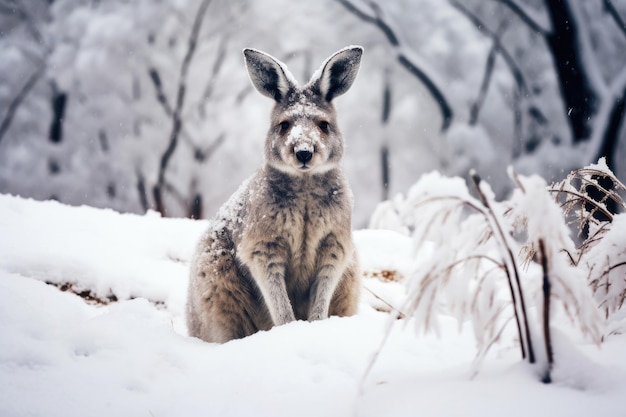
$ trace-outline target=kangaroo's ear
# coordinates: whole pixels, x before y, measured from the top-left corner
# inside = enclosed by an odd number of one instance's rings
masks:
[[[321,95],[329,102],[348,91],[355,79],[359,69],[361,59],[363,52],[363,48],[359,46],[349,46],[337,52],[329,57],[316,72],[312,77],[308,84],[313,85],[317,84]]]
[[[271,98],[278,102],[285,98],[290,90],[297,84],[284,64],[268,54],[257,50],[247,48],[243,50],[246,65],[251,81],[254,86],[261,94]]]

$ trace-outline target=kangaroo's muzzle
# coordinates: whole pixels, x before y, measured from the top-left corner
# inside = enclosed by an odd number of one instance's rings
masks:
[[[300,150],[296,152],[296,157],[301,163],[305,164],[311,160],[313,155],[312,151],[306,150]]]

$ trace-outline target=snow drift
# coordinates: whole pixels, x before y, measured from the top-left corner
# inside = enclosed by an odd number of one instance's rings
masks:
[[[68,207],[55,202],[38,202],[0,194],[0,416],[193,416],[197,415],[262,416],[330,416],[483,415],[618,416],[626,412],[623,401],[626,390],[625,335],[614,336],[604,342],[602,350],[559,333],[554,345],[558,352],[553,385],[540,384],[532,368],[520,362],[511,337],[491,351],[477,377],[468,378],[476,351],[469,325],[459,334],[456,320],[443,314],[440,318],[440,339],[430,335],[417,337],[410,327],[395,323],[373,369],[359,390],[363,374],[383,337],[389,318],[381,299],[391,304],[401,302],[404,291],[401,281],[386,282],[376,277],[408,274],[413,266],[410,238],[388,231],[356,231],[355,239],[365,267],[364,288],[359,314],[349,318],[336,318],[312,323],[296,322],[221,345],[204,343],[186,335],[183,316],[187,284],[187,262],[206,222],[122,214],[86,207]]]

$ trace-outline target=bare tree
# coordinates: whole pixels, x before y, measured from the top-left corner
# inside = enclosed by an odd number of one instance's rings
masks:
[[[444,83],[439,78],[434,70],[413,50],[400,37],[399,32],[392,23],[390,16],[387,15],[381,5],[373,1],[366,3],[356,0],[338,0],[338,2],[351,12],[364,21],[377,27],[385,36],[396,54],[398,62],[411,74],[417,78],[422,82],[438,105],[443,119],[441,129],[443,131],[447,130],[450,126],[454,117],[454,113],[447,96],[443,88]]]
[[[542,36],[553,59],[559,88],[564,102],[564,110],[567,114],[574,144],[589,141],[597,142],[593,161],[605,156],[610,166],[615,166],[615,153],[619,139],[620,129],[623,123],[626,94],[626,69],[607,82],[602,77],[600,67],[602,63],[595,53],[591,41],[590,29],[580,2],[569,0],[546,0],[543,5],[548,18],[549,25],[541,24],[527,6],[514,0],[498,0],[517,15],[530,30]],[[615,30],[621,32],[626,38],[626,30],[623,20],[611,0],[603,0],[605,11],[610,15],[615,24]]]
[[[483,78],[475,101],[471,104],[469,124],[476,124],[490,84],[495,60],[501,56],[515,82],[514,127],[515,137],[512,158],[516,159],[524,154],[532,154],[536,146],[521,147],[521,143],[530,139],[522,137],[522,118],[526,118],[528,123],[543,125],[551,123],[533,102],[541,99],[537,92],[529,85],[524,67],[518,63],[502,38],[510,24],[516,24],[542,39],[545,51],[552,58],[553,69],[562,98],[562,112],[569,125],[573,146],[586,145],[581,151],[589,155],[591,161],[605,155],[610,166],[615,166],[615,154],[622,130],[626,104],[626,69],[603,78],[603,61],[598,56],[593,46],[591,28],[587,21],[589,13],[581,2],[574,0],[545,0],[538,9],[521,0],[496,0],[495,4],[503,8],[494,22],[493,16],[480,16],[481,8],[472,3],[450,0],[451,5],[471,21],[477,30],[492,41],[492,46],[487,56]],[[379,29],[385,36],[396,54],[401,65],[422,81],[439,106],[443,121],[442,130],[446,130],[453,121],[454,112],[449,104],[452,99],[444,89],[445,84],[425,59],[417,59],[420,53],[401,39],[399,26],[385,11],[383,2],[372,0],[336,0],[357,17]],[[626,39],[626,27],[623,14],[611,0],[602,0],[604,14],[610,19],[616,33]]]
[[[160,159],[157,181],[152,191],[156,209],[164,216],[168,215],[164,200],[164,191],[168,191],[176,196],[179,201],[184,200],[171,184],[166,181],[166,173],[171,159],[178,145],[180,134],[184,132],[182,115],[187,87],[187,79],[190,66],[197,48],[199,35],[209,6],[212,0],[203,0],[200,4],[196,14],[187,45],[187,49],[181,65],[175,103],[172,107],[163,91],[159,74],[155,68],[149,68],[149,74],[157,93],[157,99],[161,104],[165,112],[173,120],[168,144]],[[202,201],[201,194],[197,192],[195,182],[191,182],[193,190],[191,200],[185,204],[188,208],[187,215],[197,218],[202,216]],[[206,99],[211,93],[211,87],[215,77],[219,71],[225,53],[224,49],[226,45],[222,44],[213,68],[212,76],[202,96]],[[196,149],[196,159],[202,161],[223,141],[223,136],[218,136],[212,144],[205,150]]]
[[[39,68],[29,77],[22,87],[10,101],[0,122],[0,143],[11,125],[14,116],[20,106],[29,93],[40,78],[44,68]]]
[[[49,52],[49,47],[38,26],[38,23],[33,16],[25,2],[17,0],[0,0],[0,15],[6,19],[13,20],[24,27],[29,39],[26,41],[38,46],[33,50],[39,50],[38,54],[33,54],[32,50],[24,50],[23,53],[27,54],[28,58],[33,64],[34,68],[29,76],[9,101],[5,111],[0,114],[0,143],[9,129],[16,113],[33,88],[41,79],[45,73],[46,59]],[[36,5],[36,7],[47,8],[47,5]]]

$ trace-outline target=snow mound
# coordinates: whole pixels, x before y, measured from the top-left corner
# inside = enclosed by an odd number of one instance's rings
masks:
[[[390,316],[371,308],[365,293],[359,314],[349,318],[334,318],[317,322],[295,322],[221,345],[206,343],[186,336],[183,317],[187,279],[187,265],[197,241],[206,228],[206,222],[177,219],[163,219],[152,213],[145,216],[128,215],[85,207],[69,207],[53,202],[37,202],[0,194],[0,416],[295,416],[396,416],[417,415],[442,416],[527,415],[624,416],[626,388],[625,336],[614,336],[600,351],[592,346],[564,344],[563,363],[556,363],[564,382],[545,386],[517,357],[517,350],[505,345],[486,360],[483,371],[473,380],[468,379],[476,348],[470,331],[458,333],[455,319],[442,316],[441,340],[428,335],[418,339],[406,326],[395,324],[375,366],[358,392],[364,371],[383,337]],[[355,237],[365,271],[397,271],[398,277],[414,266],[409,238],[389,231],[357,231]],[[364,277],[364,287],[375,281],[387,286],[384,280]],[[403,283],[399,280],[392,283],[399,292]]]

